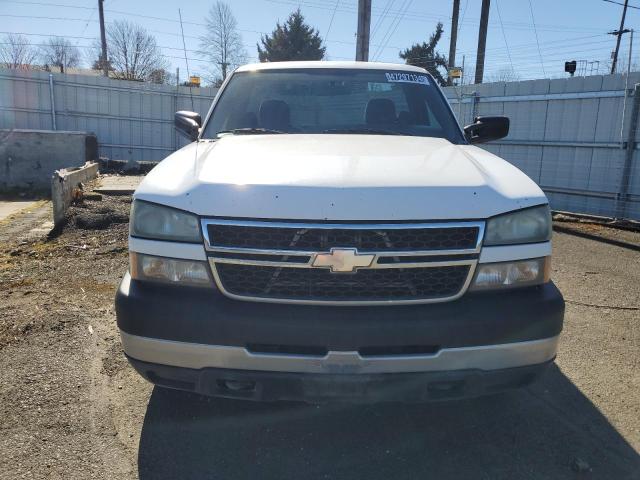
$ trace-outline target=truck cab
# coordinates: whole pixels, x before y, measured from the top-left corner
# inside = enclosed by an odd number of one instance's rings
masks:
[[[383,400],[422,401],[475,396],[529,384],[554,360],[564,316],[564,300],[551,279],[551,217],[547,198],[535,183],[510,163],[475,145],[507,136],[510,121],[503,117],[480,117],[461,130],[439,86],[424,69],[407,65],[355,62],[283,62],[246,65],[236,70],[223,84],[204,120],[195,112],[176,112],[176,128],[192,141],[165,159],[149,173],[134,194],[129,237],[130,265],[116,295],[116,311],[124,352],[138,373],[157,385],[210,395],[253,400]]]

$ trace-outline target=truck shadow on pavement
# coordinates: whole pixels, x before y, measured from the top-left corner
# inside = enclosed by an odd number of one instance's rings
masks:
[[[209,398],[155,388],[149,402],[140,440],[138,462],[140,479],[214,478],[219,479],[251,478],[260,479],[314,478],[385,479],[451,478],[498,479],[582,478],[640,479],[640,457],[600,412],[554,364],[538,383],[526,389],[479,399],[417,405],[391,404],[367,405],[330,404],[317,406],[294,403],[265,404]]]

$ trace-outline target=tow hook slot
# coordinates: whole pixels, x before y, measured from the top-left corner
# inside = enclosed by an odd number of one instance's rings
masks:
[[[254,392],[256,389],[256,381],[236,380],[232,380],[218,379],[217,384],[220,389],[235,392]]]

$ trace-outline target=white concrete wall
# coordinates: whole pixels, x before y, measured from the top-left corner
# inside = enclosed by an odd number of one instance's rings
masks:
[[[74,191],[77,189],[81,190],[80,185],[85,183],[95,178],[98,173],[98,162],[88,162],[82,167],[58,170],[54,172],[50,179],[51,185],[51,196],[52,200],[54,224],[57,225],[63,221],[66,213],[74,198]]]

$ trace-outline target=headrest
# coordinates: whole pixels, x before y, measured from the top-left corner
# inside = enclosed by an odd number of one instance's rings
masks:
[[[388,124],[395,123],[397,119],[396,116],[395,104],[392,100],[384,98],[375,98],[368,101],[365,114],[366,120],[366,124]]]
[[[281,100],[266,100],[262,102],[259,111],[259,122],[261,127],[272,129],[283,129],[290,126],[290,110],[288,104]]]

